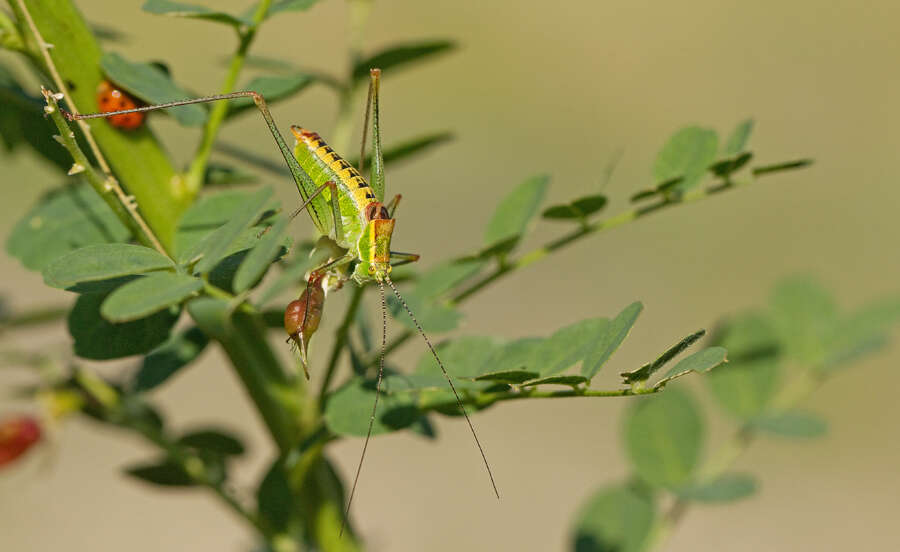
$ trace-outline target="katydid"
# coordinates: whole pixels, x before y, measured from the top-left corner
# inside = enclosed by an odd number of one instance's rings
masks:
[[[366,438],[347,505],[349,513],[374,422],[383,375],[386,333],[385,283],[389,286],[412,320],[438,364],[456,398],[458,406],[468,424],[498,500],[499,493],[483,448],[451,378],[421,326],[390,278],[392,266],[417,261],[419,255],[390,251],[391,239],[395,223],[394,214],[401,198],[398,194],[388,204],[384,204],[385,180],[380,131],[379,104],[380,69],[371,69],[359,168],[364,164],[366,136],[370,119],[372,124],[372,160],[369,180],[330,148],[318,134],[296,126],[290,128],[298,142],[292,154],[275,123],[262,96],[255,91],[243,91],[109,112],[79,115],[64,114],[69,120],[97,118],[162,109],[191,104],[251,97],[259,109],[294,179],[303,202],[291,217],[306,209],[321,238],[334,252],[325,263],[311,270],[307,276],[307,285],[300,298],[290,303],[285,311],[285,329],[298,348],[304,370],[309,379],[307,352],[309,341],[319,325],[326,293],[337,289],[350,279],[362,286],[373,281],[379,284],[382,316],[382,346],[376,384],[376,392]]]

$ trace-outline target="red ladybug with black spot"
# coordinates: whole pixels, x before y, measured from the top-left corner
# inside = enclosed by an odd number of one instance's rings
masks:
[[[136,99],[117,87],[111,82],[105,80],[100,83],[97,92],[97,101],[100,111],[105,113],[137,108],[143,105],[140,101]],[[145,113],[139,112],[111,116],[107,119],[112,126],[124,130],[134,130],[141,127],[144,121]]]

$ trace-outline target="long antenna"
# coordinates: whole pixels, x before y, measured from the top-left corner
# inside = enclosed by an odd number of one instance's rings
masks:
[[[474,427],[468,415],[461,399],[448,373],[429,339],[423,329],[392,281],[388,277],[385,280],[391,288],[401,303],[425,341],[433,356],[437,362],[455,396],[458,405],[469,427],[482,458],[496,496],[499,501],[500,495],[483,448],[479,440]],[[382,366],[384,353],[382,352]]]
[[[375,418],[380,390],[384,369],[384,360],[386,349],[387,326],[386,313],[386,306],[384,284],[379,281],[382,316],[382,340],[380,360],[378,374],[376,384],[376,391],[375,398],[365,441],[346,508],[339,535],[342,536],[349,514],[355,492],[371,435]]]

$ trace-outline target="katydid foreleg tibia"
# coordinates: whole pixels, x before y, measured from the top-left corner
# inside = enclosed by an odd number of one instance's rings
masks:
[[[262,95],[253,91],[243,91],[109,112],[78,115],[63,112],[69,120],[101,118],[195,104],[249,97],[253,99],[289,169],[304,203],[292,216],[306,209],[328,254],[326,261],[308,272],[306,286],[299,298],[288,305],[285,314],[285,328],[291,341],[297,345],[305,373],[309,377],[307,351],[309,343],[321,320],[326,295],[351,279],[361,286],[373,281],[379,285],[382,311],[382,346],[376,382],[376,395],[365,441],[347,504],[347,514],[350,509],[374,423],[383,375],[386,340],[386,309],[384,286],[388,285],[414,323],[446,379],[474,438],[497,498],[499,493],[483,448],[452,379],[416,318],[390,278],[392,266],[418,261],[418,254],[394,252],[390,249],[399,195],[384,205],[384,163],[380,135],[379,102],[380,69],[372,69],[366,108],[361,160],[361,169],[365,159],[365,143],[370,119],[372,124],[372,162],[368,180],[329,146],[318,134],[296,126],[290,127],[297,143],[292,153],[277,127]]]

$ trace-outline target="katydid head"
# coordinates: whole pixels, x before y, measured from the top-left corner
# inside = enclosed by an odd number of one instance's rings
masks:
[[[359,270],[366,273],[358,275],[364,279],[373,279],[380,283],[388,279],[391,272],[390,257],[390,245],[395,222],[390,216],[387,208],[380,202],[374,201],[366,207],[365,213],[367,221],[365,230],[360,245],[360,257],[361,261]]]

